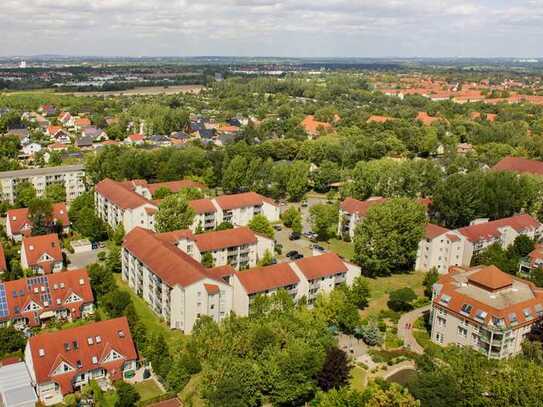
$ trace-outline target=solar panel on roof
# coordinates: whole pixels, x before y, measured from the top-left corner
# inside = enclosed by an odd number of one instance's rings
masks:
[[[0,318],[4,318],[4,317],[8,316],[9,312],[6,294],[5,289],[4,283],[0,283]]]

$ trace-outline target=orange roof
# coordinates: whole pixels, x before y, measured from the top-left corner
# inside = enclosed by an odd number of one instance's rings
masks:
[[[7,267],[5,255],[3,247],[1,243],[0,244],[0,273],[3,272],[7,271]]]
[[[496,120],[497,116],[497,114],[489,113],[485,113],[486,117],[486,120],[490,122],[494,122]],[[473,119],[480,119],[482,116],[480,112],[471,112],[470,116],[472,120]]]
[[[189,203],[190,207],[198,214],[211,213],[215,213],[217,210],[210,199],[198,199],[196,200],[191,200]]]
[[[479,271],[472,274],[468,277],[468,281],[489,289],[493,291],[504,288],[513,284],[513,280],[511,275],[505,273],[495,266],[489,266],[483,268]]]
[[[255,233],[247,227],[240,227],[233,229],[196,234],[193,238],[201,252],[205,252],[223,249],[245,245],[256,244],[257,240]]]
[[[262,205],[265,201],[270,204],[275,205],[272,201],[255,192],[245,192],[247,193],[242,193],[230,195],[222,195],[214,199],[220,207],[224,210],[228,210],[233,209],[254,206],[258,206]]]
[[[88,118],[84,117],[83,118],[79,118],[74,121],[75,126],[82,127],[87,127],[91,125],[91,121]]]
[[[60,384],[62,395],[73,392],[72,382],[78,374],[97,368],[104,368],[114,381],[122,378],[122,370],[125,362],[137,360],[138,356],[131,335],[126,317],[90,323],[82,326],[38,334],[29,338],[28,345],[30,350],[37,384],[45,383],[52,381]],[[67,363],[74,369],[70,372],[52,375],[61,362]],[[110,362],[104,361],[112,350],[120,354],[123,358]]]
[[[22,243],[25,253],[27,262],[29,266],[43,265],[39,261],[42,256],[46,253],[51,257],[52,257],[54,262],[62,262],[62,255],[61,246],[57,234],[49,234],[47,235],[28,237],[24,237]]]
[[[394,120],[392,118],[385,116],[375,115],[373,115],[368,118],[367,123],[384,123],[390,120]]]
[[[425,125],[430,125],[437,120],[438,120],[438,118],[429,116],[427,112],[418,112],[416,119]]]
[[[95,185],[95,191],[117,206],[124,209],[133,209],[141,206],[145,204],[149,204],[153,205],[151,202],[142,196],[134,192],[127,184],[119,182],[106,178]]]
[[[539,228],[542,226],[540,222],[528,214],[524,214],[482,223],[476,224],[458,229],[458,232],[463,235],[472,242],[483,240],[488,240],[491,238],[498,238],[501,234],[500,229],[507,226],[512,228],[518,232],[521,232],[526,230]]]
[[[209,284],[204,284],[204,287],[208,293],[208,294],[213,295],[218,293],[219,292],[219,288],[217,285]]]
[[[450,230],[435,224],[428,223],[425,228],[425,237],[430,240],[435,238],[443,234],[451,232],[450,231]]]
[[[543,175],[543,162],[536,160],[532,160],[520,157],[509,157],[504,158],[497,163],[492,169],[495,171],[509,171],[521,173],[527,173],[535,175]]]
[[[308,257],[295,261],[295,263],[309,281],[325,277],[334,276],[334,275],[347,272],[348,268],[336,253],[330,252],[316,256]]]
[[[20,234],[23,228],[31,231],[32,225],[28,217],[29,215],[29,208],[21,208],[17,209],[8,210],[6,214],[6,221],[9,222],[11,233],[15,235]],[[60,223],[64,226],[68,226],[70,223],[68,216],[68,211],[65,203],[54,203],[52,206],[52,220],[56,223]]]
[[[332,125],[330,123],[317,121],[313,115],[307,115],[301,123],[302,128],[304,129],[306,133],[312,136],[318,135],[320,131],[324,130],[328,130],[332,129]]]
[[[368,216],[366,215],[370,207],[376,205],[385,203],[389,199],[381,197],[372,197],[364,201],[362,201],[349,197],[347,197],[340,205],[341,209],[346,212],[352,214],[357,214],[362,217]]]
[[[224,279],[224,277],[232,276],[235,272],[235,270],[232,266],[228,265],[223,265],[225,266],[219,266],[208,269],[208,272],[216,278],[219,279]]]
[[[128,136],[127,139],[133,142],[137,142],[145,140],[143,135],[138,133],[134,133],[134,134]]]
[[[63,131],[63,128],[60,126],[48,126],[47,131],[47,133],[53,136],[57,134],[58,132]]]
[[[248,295],[260,293],[264,293],[269,290],[283,288],[298,283],[299,279],[297,275],[287,263],[280,263],[275,265],[263,267],[252,268],[252,269],[235,273],[240,282]]]

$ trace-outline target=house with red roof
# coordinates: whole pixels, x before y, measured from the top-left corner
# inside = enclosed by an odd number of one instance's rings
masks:
[[[521,174],[528,174],[540,176],[543,176],[543,162],[536,160],[532,160],[520,157],[513,157],[509,156],[504,158],[497,163],[492,169],[494,171],[504,171],[515,172]]]
[[[94,299],[89,277],[86,269],[79,269],[41,276],[37,276],[8,281],[0,283],[0,325],[13,325],[18,329],[23,329],[27,327],[39,327],[51,320],[71,321],[88,317],[94,314]]]
[[[7,271],[7,264],[3,247],[1,243],[0,244],[0,275],[5,272]]]
[[[27,237],[23,237],[21,249],[21,254],[20,261],[23,269],[29,269],[38,274],[47,274],[59,272],[63,269],[63,261],[61,245],[57,234],[48,234],[39,236]]]
[[[80,131],[87,127],[90,127],[92,124],[90,119],[85,117],[81,117],[79,118],[75,118],[73,121],[73,126],[76,131]]]
[[[522,259],[519,266],[519,272],[525,274],[529,275],[532,270],[543,267],[543,244],[539,243],[534,245],[534,249],[528,254],[526,258]]]
[[[136,227],[126,235],[122,247],[122,277],[128,284],[131,289],[146,302],[155,314],[166,322],[170,328],[180,330],[186,333],[190,333],[199,317],[206,315],[217,321],[224,319],[230,312],[232,308],[232,287],[222,278],[234,272],[231,268],[225,273],[224,267],[220,269],[208,269],[184,251],[177,247],[176,240],[172,238],[172,234],[159,235],[145,229]]]
[[[21,241],[24,235],[25,237],[31,236],[32,224],[29,218],[29,208],[21,208],[17,209],[12,209],[7,211],[6,216],[6,233],[9,238],[15,241]],[[63,234],[69,233],[70,227],[70,222],[67,209],[65,203],[54,203],[52,206],[52,214],[51,223],[61,229]]]
[[[126,144],[133,145],[143,145],[145,142],[145,138],[143,134],[139,133],[135,133],[126,137],[123,142]]]
[[[253,268],[245,271],[235,272],[231,281],[233,289],[233,311],[238,315],[249,316],[251,306],[258,295],[270,295],[275,293],[279,290],[284,290],[292,297],[295,302],[304,297],[311,305],[320,293],[328,294],[335,288],[342,284],[352,285],[356,277],[361,276],[361,269],[357,266],[344,261],[335,253],[331,252],[286,263],[281,263],[269,266]]]
[[[60,113],[57,118],[60,123],[62,123],[62,125],[67,126],[71,123],[72,117],[70,113],[68,112],[60,112]]]
[[[433,288],[431,310],[431,338],[433,342],[442,345],[451,344],[473,348],[489,358],[498,359],[511,357],[521,352],[523,342],[534,325],[540,321],[543,316],[543,291],[530,282],[515,277],[502,271],[494,266],[480,266],[471,268],[454,267],[446,274],[441,276]]]
[[[194,234],[189,230],[183,230],[159,234],[156,235],[160,239],[165,239],[172,243],[199,262],[202,262],[202,258],[207,252],[213,257],[213,266],[217,267],[229,265],[237,270],[245,269],[256,266],[257,262],[264,257],[265,253],[268,252],[273,255],[275,248],[274,240],[261,235],[257,234],[247,227],[241,227],[232,229]]]
[[[71,140],[68,133],[64,130],[62,126],[48,126],[46,132],[46,133],[54,143],[66,144],[70,144]]]
[[[390,117],[386,116],[378,115],[372,115],[368,118],[367,123],[378,123],[382,124],[394,119]]]
[[[133,378],[138,368],[138,355],[126,317],[101,321],[63,330],[41,333],[30,337],[25,348],[25,361],[40,400],[44,405],[51,405],[61,403],[64,396],[80,389],[91,380],[95,380],[104,389],[115,381]]]
[[[307,115],[300,124],[300,125],[307,135],[309,139],[315,138],[324,133],[333,132],[333,127],[330,123],[318,121],[313,115]]]
[[[472,222],[469,226],[453,230],[430,224],[426,226],[425,236],[419,244],[416,263],[416,270],[427,271],[434,267],[441,273],[446,273],[450,267],[455,266],[468,267],[474,255],[496,243],[500,244],[504,249],[510,246],[518,236],[524,235],[537,240],[543,235],[543,225],[538,220],[526,214],[495,220],[479,219]]]

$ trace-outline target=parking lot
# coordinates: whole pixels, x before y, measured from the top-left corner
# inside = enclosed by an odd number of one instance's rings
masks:
[[[100,248],[91,251],[80,253],[70,253],[66,251],[66,254],[69,261],[68,270],[78,269],[80,268],[84,268],[91,264],[98,262],[97,256],[99,252],[104,252],[108,249],[104,248]]]

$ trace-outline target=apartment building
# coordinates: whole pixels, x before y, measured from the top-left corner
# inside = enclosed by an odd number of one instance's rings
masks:
[[[80,318],[84,318],[94,314],[94,299],[88,273],[84,268],[78,270],[66,271],[48,275],[31,277],[0,283],[0,326],[13,325],[18,329],[23,329],[27,327],[38,327],[52,320],[59,320],[72,321]]]
[[[519,272],[525,274],[530,274],[532,270],[537,269],[543,267],[543,244],[538,243],[530,253],[525,258],[521,259],[519,266]]]
[[[38,274],[47,274],[59,272],[63,269],[63,260],[60,242],[56,234],[48,234],[39,236],[27,237],[23,238],[21,248],[20,260],[22,269],[29,269]]]
[[[105,390],[112,382],[123,379],[132,381],[138,367],[138,355],[130,331],[126,317],[91,323],[82,326],[51,332],[41,333],[29,338],[25,350],[25,361],[40,401],[47,406],[62,403],[64,396],[80,389],[91,380],[95,380]]]
[[[367,217],[368,211],[372,206],[383,204],[388,201],[388,198],[378,197],[371,197],[364,201],[359,200],[349,197],[348,197],[343,201],[341,202],[339,210],[338,235],[347,238],[352,239],[357,225],[363,221]],[[431,199],[424,198],[417,201],[427,208],[431,203]]]
[[[521,351],[521,346],[526,334],[530,332],[534,324],[539,322],[543,316],[543,291],[527,281],[513,277],[494,266],[480,266],[473,268],[452,267],[448,274],[443,275],[433,287],[431,311],[431,338],[433,342],[444,345],[455,344],[461,346],[468,346],[484,354],[489,358],[499,359],[513,356]]]
[[[136,294],[144,299],[153,311],[173,329],[178,329],[186,333],[190,333],[195,323],[200,316],[206,315],[219,322],[228,315],[232,308],[232,288],[219,276],[210,269],[207,269],[197,261],[178,247],[167,237],[161,237],[151,231],[137,227],[126,235],[123,243],[122,256],[122,277]]]
[[[9,238],[15,241],[21,241],[24,235],[27,237],[31,235],[32,228],[32,224],[29,218],[29,208],[16,209],[8,210],[6,214],[6,233]],[[51,220],[54,225],[57,225],[62,234],[68,234],[70,230],[70,221],[68,215],[68,211],[65,203],[54,203],[52,206],[52,218]]]
[[[157,234],[157,238],[167,240],[199,262],[202,263],[202,258],[206,253],[210,253],[213,259],[213,266],[217,267],[229,265],[238,270],[255,267],[258,261],[263,258],[267,250],[272,256],[274,253],[275,245],[274,240],[255,233],[247,227],[238,228],[221,231],[215,231],[198,234],[194,234],[189,230],[176,231],[167,233]]]
[[[493,244],[498,243],[504,248],[510,246],[518,236],[525,235],[532,239],[539,239],[543,232],[543,224],[528,214],[524,214],[492,221],[485,219],[476,220],[469,226],[453,230],[430,224],[426,226],[425,236],[419,244],[416,263],[416,270],[427,271],[434,267],[441,273],[446,273],[450,266],[469,266],[474,255]]]
[[[43,196],[46,186],[57,183],[61,184],[65,187],[67,203],[69,203],[80,195],[85,192],[85,171],[83,165],[71,165],[67,166],[27,169],[12,171],[0,172],[0,190],[2,199],[14,204],[16,197],[16,189],[17,185],[23,182],[28,182],[32,184],[36,190],[37,196]]]
[[[283,288],[296,302],[305,297],[309,304],[313,303],[317,296],[322,293],[328,293],[341,284],[352,285],[354,279],[362,274],[359,267],[341,260],[338,255],[332,252],[306,258],[291,262],[256,268],[240,272],[235,272],[231,280],[233,291],[233,310],[237,315],[247,316],[251,311],[251,306],[258,295],[270,295]]]

